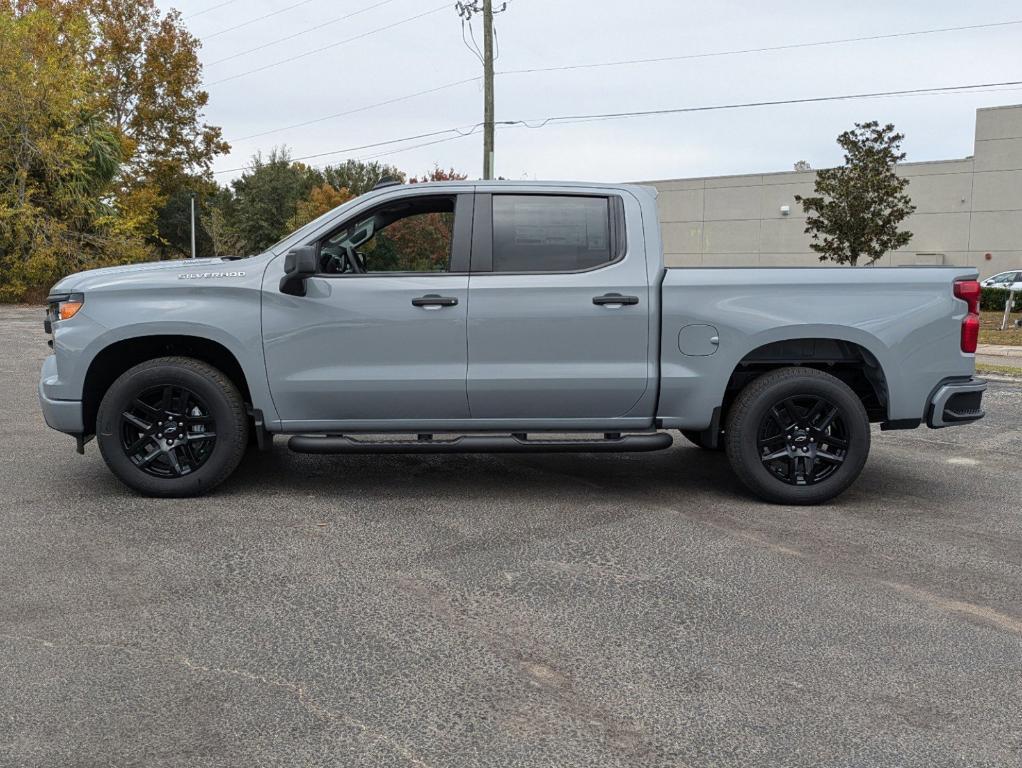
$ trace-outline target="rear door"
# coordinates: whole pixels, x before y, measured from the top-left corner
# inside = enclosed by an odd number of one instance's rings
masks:
[[[476,195],[468,326],[468,390],[472,419],[507,419],[524,421],[559,420],[601,421],[634,415],[649,385],[650,295],[641,231],[625,231],[625,206],[636,202],[619,194],[478,193]]]

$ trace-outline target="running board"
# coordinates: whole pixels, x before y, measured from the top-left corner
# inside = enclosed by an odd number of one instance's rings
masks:
[[[523,433],[507,436],[461,436],[456,438],[436,440],[430,435],[421,435],[418,440],[363,440],[342,436],[293,436],[287,445],[293,452],[309,454],[432,454],[443,453],[503,453],[646,452],[668,449],[674,441],[666,431],[649,434],[628,435],[610,434],[601,439],[559,440],[529,440]]]

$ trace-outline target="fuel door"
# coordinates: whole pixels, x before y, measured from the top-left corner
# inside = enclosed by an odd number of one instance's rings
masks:
[[[680,351],[686,356],[706,356],[713,355],[719,347],[719,332],[714,326],[705,324],[690,324],[681,329],[678,342]]]

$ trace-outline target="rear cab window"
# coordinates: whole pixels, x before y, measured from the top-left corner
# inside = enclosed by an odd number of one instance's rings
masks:
[[[477,203],[477,223],[485,232],[476,232],[472,271],[509,274],[582,272],[600,268],[619,260],[624,254],[624,206],[620,198],[612,195],[528,194],[504,194],[481,195],[482,204]]]

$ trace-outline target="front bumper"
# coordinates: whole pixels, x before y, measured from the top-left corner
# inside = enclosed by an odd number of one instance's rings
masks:
[[[84,424],[82,402],[78,400],[64,400],[47,397],[46,392],[47,386],[57,380],[56,360],[55,356],[51,355],[45,359],[42,369],[38,389],[40,404],[46,424],[50,427],[62,432],[74,435],[81,435],[84,431]]]
[[[931,396],[927,413],[927,425],[932,428],[940,428],[974,422],[984,417],[985,413],[982,408],[982,397],[987,388],[987,382],[974,378],[943,382]]]

